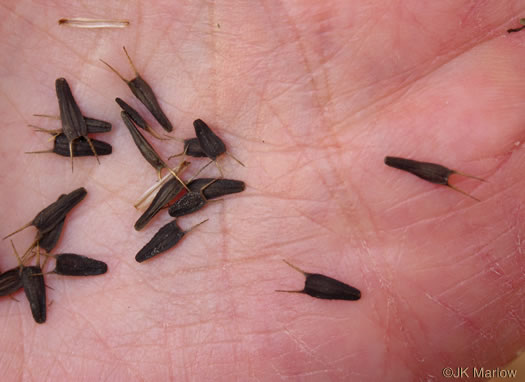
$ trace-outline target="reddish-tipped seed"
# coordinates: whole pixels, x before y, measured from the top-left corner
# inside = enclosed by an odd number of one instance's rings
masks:
[[[208,220],[206,220],[194,226],[187,231],[183,231],[177,224],[176,219],[161,228],[153,237],[137,254],[135,258],[138,263],[142,262],[170,249],[176,245],[184,236],[187,233]]]
[[[475,179],[480,181],[484,181],[483,179],[462,173],[448,168],[438,164],[427,162],[422,162],[404,158],[387,156],[384,160],[385,164],[391,167],[406,171],[420,178],[435,184],[444,185],[477,201],[480,200],[454,186],[449,183],[449,178],[452,174],[456,174]]]
[[[170,207],[168,211],[170,216],[175,217],[179,217],[187,215],[197,211],[201,209],[206,204],[206,200],[200,192],[188,192],[178,200]]]
[[[189,192],[184,195],[178,200],[169,208],[169,212],[170,216],[175,217],[179,217],[184,216],[190,214],[199,210],[206,205],[207,200],[204,195],[204,191],[212,184],[216,182],[219,179],[213,179],[207,184],[201,188],[198,192],[192,191]]]
[[[53,272],[57,274],[69,276],[87,276],[103,274],[107,272],[107,266],[104,262],[80,255],[74,254],[60,254],[55,256],[56,260],[56,266]]]
[[[294,291],[282,290],[277,290],[278,292],[297,293],[307,294],[309,296],[321,299],[340,300],[348,300],[352,301],[361,299],[361,293],[358,289],[330,277],[314,273],[308,273],[303,271],[290,263],[286,261],[284,262],[305,276],[305,285],[303,289]]]
[[[139,231],[147,225],[151,220],[159,211],[182,191],[182,185],[175,178],[171,178],[162,186],[149,206],[145,212],[141,215],[137,221],[134,226],[135,230]]]
[[[16,267],[0,274],[0,296],[4,296],[9,295],[17,291],[22,288],[21,271],[20,267]]]
[[[83,116],[84,120],[86,124],[88,134],[103,133],[108,132],[112,130],[112,126],[109,122],[88,117]],[[47,132],[53,135],[57,135],[63,133],[63,129],[52,130],[48,130],[36,127],[37,126],[29,125],[35,127],[37,131],[43,132]],[[43,117],[60,120],[60,116],[47,115],[43,114],[34,114],[34,116]]]

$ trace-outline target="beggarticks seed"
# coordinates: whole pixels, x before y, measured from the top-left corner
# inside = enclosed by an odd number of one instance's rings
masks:
[[[219,179],[215,179],[211,181],[197,192],[191,191],[187,193],[174,203],[169,209],[169,215],[173,217],[179,217],[187,215],[197,211],[204,207],[207,201],[207,200],[204,194],[205,189],[213,183]]]
[[[138,219],[134,226],[135,230],[139,231],[145,227],[158,212],[182,191],[182,186],[176,179],[172,178],[163,185],[155,196],[149,207],[146,210]]]
[[[6,296],[12,294],[16,292],[23,287],[21,277],[21,271],[19,267],[14,268],[0,274],[0,296]]]
[[[353,301],[361,299],[361,293],[358,289],[330,277],[322,275],[322,274],[308,273],[293,265],[285,260],[282,260],[287,264],[294,269],[301,273],[305,276],[305,287],[301,290],[276,290],[277,292],[296,293],[306,294],[312,297],[321,299],[340,300],[349,300]]]
[[[37,265],[33,266],[24,266],[20,258],[12,241],[11,242],[14,252],[19,262],[20,274],[22,285],[34,319],[38,323],[44,323],[46,320],[46,295],[44,278],[39,260],[38,251],[37,252]]]
[[[112,152],[112,146],[105,142],[93,139],[89,142],[83,137],[79,138],[72,142],[62,133],[60,133],[54,137],[53,149],[37,151],[25,152],[27,154],[31,154],[54,153],[61,156],[68,157],[80,157],[93,156],[94,154],[93,148],[94,148],[98,156],[110,155]],[[69,152],[72,147],[73,153]]]
[[[39,234],[37,234],[36,243],[40,248],[45,250],[49,254],[56,245],[59,239],[62,232],[65,221],[65,218],[60,222],[51,230],[44,234],[39,238]]]
[[[56,263],[56,268],[51,272],[58,274],[68,276],[90,276],[103,274],[107,272],[107,264],[101,261],[84,256],[75,254],[66,253],[66,254],[55,255]]]
[[[140,132],[135,125],[132,120],[130,116],[124,111],[121,112],[121,117],[129,131],[137,147],[144,158],[151,165],[156,169],[157,173],[159,179],[161,179],[161,170],[165,168],[180,182],[183,187],[187,189],[187,187],[183,181],[179,178],[175,171],[173,171],[155,150],[152,146]]]
[[[136,126],[146,131],[154,137],[160,140],[166,140],[166,138],[161,137],[158,133],[153,130],[136,110],[120,98],[117,97],[115,100],[117,104],[121,107],[123,111],[127,113],[128,117],[134,122]]]
[[[84,188],[79,188],[68,194],[63,194],[53,203],[38,213],[33,220],[23,226],[2,239],[5,239],[19,232],[32,225],[38,229],[40,236],[52,230],[57,225],[63,221],[68,213],[86,196],[87,192]]]
[[[177,221],[175,220],[163,226],[143,248],[139,251],[135,257],[136,261],[140,263],[153,257],[172,248],[188,233],[200,225],[206,222],[208,218],[192,227],[188,230],[184,231],[177,225]]]
[[[100,164],[97,153],[88,135],[87,127],[83,116],[71,92],[71,90],[67,82],[64,78],[58,78],[55,83],[60,112],[60,116],[63,132],[67,138],[70,146],[71,167],[73,172],[73,149],[72,151],[73,142],[79,138],[84,137],[87,141],[98,163]]]
[[[104,133],[112,131],[112,126],[109,122],[88,117],[83,117],[86,124],[88,134],[100,133]],[[45,129],[32,125],[28,126],[35,128],[36,131],[49,133],[53,135],[57,135],[64,132],[62,129],[50,130]],[[53,119],[60,120],[60,116],[56,116],[41,114],[34,114],[32,116],[49,118]]]
[[[477,201],[481,201],[480,200],[469,194],[449,184],[449,177],[453,174],[457,174],[462,176],[472,178],[484,182],[485,180],[480,178],[453,170],[438,164],[426,162],[422,162],[404,158],[387,156],[384,160],[384,163],[389,166],[412,173],[420,178],[435,184],[444,185]]]
[[[134,95],[139,99],[155,118],[164,129],[169,132],[173,131],[173,126],[161,108],[152,89],[140,75],[134,65],[125,47],[122,47],[135,74],[135,78],[128,80],[123,77],[118,71],[102,60],[101,61],[113,71],[120,79],[126,83]]]
[[[204,121],[198,119],[193,122],[195,131],[200,147],[207,157],[208,157],[217,164],[217,165],[222,177],[222,170],[216,161],[217,157],[225,153],[229,156],[235,160],[244,167],[244,164],[236,158],[226,152],[226,147],[224,143],[209,127]]]
[[[206,199],[214,199],[226,195],[241,192],[245,190],[245,183],[241,181],[237,180],[227,179],[218,179],[212,183],[209,183],[215,179],[213,178],[199,178],[189,182],[187,186],[193,192],[199,192],[206,184],[210,184],[203,190],[203,194]]]

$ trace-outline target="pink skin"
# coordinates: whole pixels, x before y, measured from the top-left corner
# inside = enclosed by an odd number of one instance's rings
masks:
[[[48,320],[43,326],[34,323],[23,292],[1,302],[0,369],[5,380],[93,381],[166,380],[290,380],[391,381],[440,380],[442,367],[500,366],[513,359],[525,343],[525,151],[520,143],[525,140],[525,32],[505,34],[525,13],[524,2],[385,0],[346,1],[224,2],[213,3],[161,1],[129,4],[126,0],[107,3],[8,1],[0,5],[1,44],[0,69],[2,137],[0,141],[2,236],[27,222],[60,194],[85,185],[89,196],[70,214],[55,253],[75,252],[107,261],[108,274],[90,278],[47,276]],[[207,218],[211,219],[187,236],[176,249],[140,265],[133,256],[169,218],[165,212],[139,233],[132,229],[139,214],[131,205],[157,179],[154,170],[140,157],[120,119],[114,98],[119,96],[137,108],[158,132],[161,128],[133,97],[125,84],[99,61],[101,57],[130,79],[134,76],[121,49],[126,45],[139,71],[153,87],[179,138],[192,137],[192,120],[202,117],[225,141],[230,151],[247,165],[245,169],[227,157],[220,160],[227,177],[246,180],[248,190],[180,220],[184,230]],[[33,113],[58,114],[53,80],[65,76],[84,114],[114,123],[113,133],[95,136],[115,146],[111,157],[75,159],[72,175],[69,159],[50,155],[26,155],[22,153],[50,146],[45,135],[32,132],[27,123],[55,129],[59,122],[33,117]],[[436,186],[382,164],[385,154],[436,162],[457,170],[487,179],[486,184],[454,175],[451,182],[482,200],[478,203],[444,186]],[[276,293],[274,289],[302,289],[304,277],[281,261],[285,259],[306,271],[326,274],[360,288],[364,296],[357,302],[317,300],[304,295]],[[59,17],[80,16],[129,18],[131,26],[124,30],[83,30],[57,26]],[[2,271],[17,264],[7,240],[0,243]],[[181,150],[181,143],[150,140],[165,157]],[[33,227],[13,237],[20,252],[31,242]],[[206,161],[195,158],[187,177]],[[204,175],[212,176],[218,171],[210,165]]]

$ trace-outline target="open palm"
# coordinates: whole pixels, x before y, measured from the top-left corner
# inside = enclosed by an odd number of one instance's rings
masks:
[[[27,222],[61,194],[84,185],[89,195],[69,216],[55,253],[74,252],[107,261],[108,274],[90,278],[48,276],[48,322],[37,325],[21,292],[0,302],[2,325],[0,364],[4,380],[225,380],[346,380],[359,381],[440,380],[442,367],[492,367],[510,361],[525,343],[525,259],[524,248],[525,156],[521,144],[525,138],[525,33],[507,34],[525,8],[517,2],[433,1],[362,1],[232,2],[183,4],[169,1],[80,5],[6,0],[0,7],[2,55],[0,59],[2,134],[0,143],[2,236]],[[140,233],[132,228],[140,213],[132,207],[137,197],[156,180],[155,171],[142,159],[119,118],[119,108],[113,100],[118,95],[136,107],[158,132],[160,128],[119,79],[98,60],[103,58],[129,79],[134,76],[121,49],[125,44],[142,76],[152,85],[179,138],[193,136],[192,121],[198,117],[209,123],[246,168],[228,158],[220,159],[227,177],[245,180],[248,189],[180,220],[183,229],[209,218],[171,251],[140,265],[133,256],[170,217],[164,212]],[[94,158],[76,158],[74,174],[67,158],[22,153],[51,146],[45,135],[32,132],[27,123],[57,129],[59,122],[32,117],[33,113],[58,114],[53,81],[58,77],[66,77],[84,115],[113,122],[114,132],[96,137],[112,144],[115,151],[98,165]],[[454,184],[481,199],[479,203],[447,188],[434,185],[382,164],[385,154],[435,162],[488,180],[484,183],[454,176]],[[302,295],[274,293],[275,289],[301,289],[304,277],[282,262],[284,258],[306,271],[323,273],[360,288],[364,297],[356,302],[318,300]],[[55,21],[69,15],[117,17],[132,20],[125,30],[84,30],[59,27]],[[182,150],[180,143],[150,140],[164,157]],[[1,270],[17,264],[7,241],[3,241]],[[29,229],[13,237],[19,251],[29,244],[35,232]],[[207,161],[193,158],[190,173]],[[212,177],[218,171],[211,165],[204,174]]]

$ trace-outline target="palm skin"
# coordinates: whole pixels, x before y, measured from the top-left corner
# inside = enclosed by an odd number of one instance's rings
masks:
[[[3,231],[4,235],[25,223],[60,194],[84,185],[89,196],[70,214],[55,253],[75,252],[107,261],[109,273],[93,278],[46,277],[49,306],[47,323],[37,326],[21,293],[15,295],[19,302],[5,298],[0,305],[2,324],[0,363],[5,380],[273,380],[277,379],[363,381],[440,380],[442,367],[498,366],[512,360],[525,343],[523,217],[525,156],[521,144],[525,135],[525,70],[523,64],[525,33],[505,34],[525,9],[518,1],[500,2],[446,1],[364,1],[238,2],[182,4],[165,0],[131,5],[127,1],[78,9],[79,5],[6,1],[0,7],[3,138],[0,142]],[[248,190],[180,220],[183,229],[209,218],[170,252],[142,264],[135,263],[134,255],[169,218],[165,213],[139,233],[132,228],[139,214],[131,204],[155,179],[155,172],[139,155],[121,121],[113,99],[119,95],[138,109],[158,131],[162,130],[132,97],[127,86],[98,60],[103,58],[128,78],[134,77],[120,46],[125,44],[142,76],[152,85],[179,138],[193,136],[191,122],[198,117],[209,123],[246,168],[227,158],[221,160],[226,176],[246,181]],[[111,157],[76,159],[72,175],[69,160],[51,155],[23,155],[46,146],[46,137],[25,127],[29,123],[55,129],[59,123],[32,117],[33,113],[58,114],[53,80],[65,76],[84,114],[113,122],[114,132],[96,137],[114,145]],[[456,185],[482,200],[478,203],[445,187],[433,185],[382,164],[385,154],[435,162],[486,179],[486,184],[453,176]],[[275,293],[275,289],[301,289],[304,277],[281,261],[285,258],[306,271],[322,273],[358,287],[364,295],[359,302],[317,300],[304,295]],[[91,15],[131,19],[130,28],[116,31],[89,31],[59,27],[55,20],[68,15]],[[3,241],[1,270],[17,264],[8,241]],[[165,157],[180,150],[181,144],[151,141]],[[13,238],[19,250],[29,244],[35,232],[29,229]],[[189,174],[206,161],[195,159]]]

